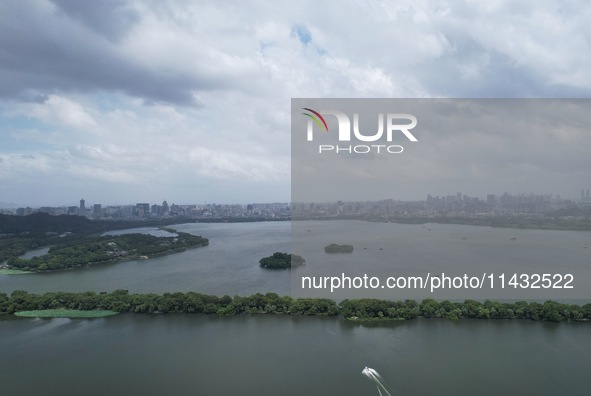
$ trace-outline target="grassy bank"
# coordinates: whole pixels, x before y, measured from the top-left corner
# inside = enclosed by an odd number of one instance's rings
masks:
[[[92,318],[105,317],[115,315],[119,312],[107,310],[91,310],[87,311],[81,310],[55,309],[50,309],[48,310],[38,310],[24,311],[16,312],[15,315],[21,317],[53,318]]]
[[[11,269],[0,269],[0,275],[13,275],[26,274],[30,274],[34,272],[28,271],[19,270]]]

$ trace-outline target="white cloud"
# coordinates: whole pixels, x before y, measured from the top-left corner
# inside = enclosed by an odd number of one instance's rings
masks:
[[[127,198],[134,195],[126,191],[148,180],[154,186],[145,192],[158,196],[195,196],[191,184],[248,182],[264,201],[268,189],[289,191],[290,99],[294,97],[415,97],[476,96],[588,96],[591,91],[591,53],[587,49],[591,34],[588,24],[591,8],[586,2],[543,2],[533,7],[526,1],[459,2],[455,1],[395,1],[296,2],[220,3],[122,1],[119,8],[95,13],[90,5],[50,3],[38,0],[0,5],[0,119],[10,120],[10,127],[0,127],[1,150],[0,174],[5,182],[21,183],[17,196],[36,195],[39,178],[70,181],[82,193],[88,183]],[[454,163],[422,166],[418,173],[443,180],[463,173]],[[558,141],[581,142],[579,131],[564,128],[550,131]],[[221,189],[199,189],[210,200],[223,200]],[[470,144],[500,144],[487,136],[475,135]],[[476,177],[483,174],[485,165],[471,170]],[[30,183],[21,182],[25,174]]]
[[[89,130],[96,125],[94,118],[81,103],[78,103],[75,99],[57,95],[51,95],[42,103],[25,103],[17,105],[11,108],[6,112],[6,116],[21,116],[34,117],[39,121],[48,125],[67,128],[80,129],[84,128]]]

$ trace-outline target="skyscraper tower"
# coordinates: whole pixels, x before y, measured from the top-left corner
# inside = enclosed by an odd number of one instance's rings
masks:
[[[93,216],[96,220],[97,219],[101,217],[102,210],[102,208],[101,204],[94,204],[93,209]]]
[[[84,216],[86,215],[85,200],[83,199],[80,200],[79,215]]]

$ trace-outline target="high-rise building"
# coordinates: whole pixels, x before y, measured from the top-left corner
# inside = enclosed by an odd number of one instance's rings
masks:
[[[490,205],[495,205],[496,203],[496,198],[494,194],[488,194],[487,197],[487,204]]]
[[[93,209],[93,217],[96,219],[101,217],[102,213],[102,209],[101,204],[94,204]]]
[[[149,203],[137,203],[136,206],[136,214],[141,218],[150,213],[150,207]]]
[[[83,199],[80,200],[79,215],[84,216],[86,215],[85,200]]]
[[[150,213],[155,216],[160,216],[161,214],[161,206],[157,204],[153,204],[151,207],[151,211]]]

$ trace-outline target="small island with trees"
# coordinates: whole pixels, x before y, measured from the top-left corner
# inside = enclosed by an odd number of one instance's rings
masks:
[[[304,264],[305,260],[299,255],[277,252],[270,256],[262,258],[259,262],[260,266],[264,268],[271,269],[285,269],[299,266]]]
[[[332,254],[335,253],[352,253],[354,249],[353,245],[345,244],[341,245],[333,243],[330,244],[324,247],[325,254],[326,253]]]

